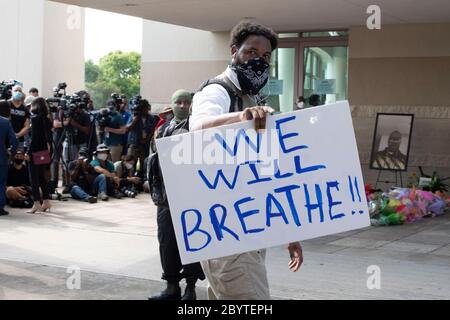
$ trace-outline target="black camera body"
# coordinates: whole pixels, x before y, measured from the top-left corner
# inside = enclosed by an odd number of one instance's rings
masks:
[[[134,114],[132,115],[137,116],[142,115],[143,109],[144,111],[146,107],[150,108],[150,104],[146,99],[142,99],[142,96],[138,95],[134,97],[133,97],[131,101],[130,102],[130,111]]]
[[[21,85],[21,83],[19,81],[15,80],[10,80],[8,81],[4,81],[0,82],[0,100],[7,100],[11,99],[12,95],[12,90],[15,85]]]
[[[66,98],[66,92],[67,84],[64,82],[60,83],[59,82],[55,88],[54,86],[53,93],[53,97],[51,98],[47,98],[46,100],[49,107],[49,111],[52,113],[58,113],[61,108],[63,109],[66,108],[67,101]]]
[[[140,115],[142,112],[144,106],[143,103],[142,96],[138,95],[137,95],[130,100],[130,110],[133,114],[135,116]]]
[[[126,99],[126,96],[117,94],[118,93],[112,93],[111,95],[111,99],[109,102],[109,104],[115,108],[117,111],[122,103],[123,104]]]
[[[49,106],[49,111],[53,113],[57,113],[62,109],[64,118],[76,118],[77,116],[76,109],[79,108],[83,109],[87,109],[90,100],[90,96],[87,92],[83,90],[77,92],[70,96],[67,96],[66,93],[67,84],[64,82],[59,84],[53,89],[54,94],[53,98],[49,98],[46,100]]]
[[[111,109],[113,108],[103,108],[98,112],[96,117],[97,123],[101,131],[104,131],[104,128],[109,127],[111,126],[112,118],[116,113],[117,112]]]

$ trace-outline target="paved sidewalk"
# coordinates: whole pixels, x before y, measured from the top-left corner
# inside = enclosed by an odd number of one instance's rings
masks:
[[[71,200],[67,202],[52,202],[54,206],[53,212],[42,215],[30,215],[21,210],[10,210],[10,216],[0,218],[0,299],[144,299],[150,294],[158,292],[162,287],[156,227],[156,212],[147,195],[141,195],[136,199],[115,200],[91,205]],[[423,220],[414,224],[392,227],[371,227],[303,242],[305,262],[300,272],[294,274],[287,270],[288,257],[286,248],[273,248],[268,251],[267,263],[272,296],[276,299],[450,299],[450,213],[441,217]],[[368,276],[367,269],[372,264],[381,268],[381,290],[369,290],[366,284]],[[67,290],[66,281],[70,274],[65,272],[70,265],[81,268],[81,290]],[[205,282],[200,282],[199,297],[205,299]]]

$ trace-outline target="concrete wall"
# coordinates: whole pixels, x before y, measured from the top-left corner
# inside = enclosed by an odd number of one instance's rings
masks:
[[[85,88],[84,55],[84,9],[50,1],[46,1],[45,5],[44,26],[44,36],[43,75],[42,90],[43,94],[47,96],[52,94],[52,90],[59,82],[66,82],[70,93],[81,90]]]
[[[43,32],[44,26],[43,18],[45,9],[44,0],[16,0],[12,1],[8,0],[0,0],[0,17],[2,33],[2,42],[0,46],[0,81],[4,80],[15,79],[21,81],[27,89],[33,86],[41,87],[42,83]]]
[[[176,90],[182,88],[195,91],[202,82],[222,72],[227,66],[230,55],[230,50],[228,45],[229,33],[215,33],[151,21],[144,20],[142,64],[141,81],[141,94],[150,100],[154,108],[169,103],[172,93]]]
[[[409,163],[410,167],[409,173],[418,171],[417,166],[424,166],[427,171],[437,170],[441,175],[450,176],[450,44],[449,40],[450,24],[422,24],[420,25],[400,25],[384,26],[378,31],[369,30],[364,27],[350,27],[349,44],[349,100],[353,110],[354,123],[362,165],[367,182],[375,182],[377,171],[368,169],[376,112],[411,113],[415,115]],[[387,173],[382,175],[389,180],[394,176]]]
[[[22,82],[26,91],[32,87],[37,87],[44,96],[51,95],[52,89],[58,82],[65,81],[75,90],[84,88],[84,21],[82,20],[79,29],[69,30],[67,22],[71,15],[67,10],[68,5],[42,0],[17,0],[13,1],[7,0],[0,0],[0,18],[3,35],[3,39],[0,50],[0,80],[16,79]],[[84,19],[84,9],[79,9],[80,18]]]

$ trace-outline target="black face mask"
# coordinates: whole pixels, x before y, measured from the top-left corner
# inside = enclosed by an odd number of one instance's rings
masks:
[[[13,160],[16,165],[21,165],[22,164],[24,160],[22,159],[15,159]]]
[[[231,69],[235,71],[237,75],[240,86],[243,94],[256,95],[267,83],[269,78],[269,74],[270,66],[264,59],[260,58],[255,58],[240,64],[235,64],[231,65]]]

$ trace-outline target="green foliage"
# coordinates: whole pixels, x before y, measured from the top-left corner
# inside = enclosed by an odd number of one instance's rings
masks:
[[[98,65],[94,64],[91,60],[86,61],[85,65],[86,81],[86,86],[94,102],[95,109],[101,108],[105,106],[107,101],[113,92],[125,95],[129,98],[140,93],[140,88],[141,55],[136,52],[129,52],[115,51],[101,58]]]
[[[100,68],[99,66],[95,64],[92,60],[89,60],[85,62],[85,79],[86,83],[93,83],[97,81],[101,73]]]

